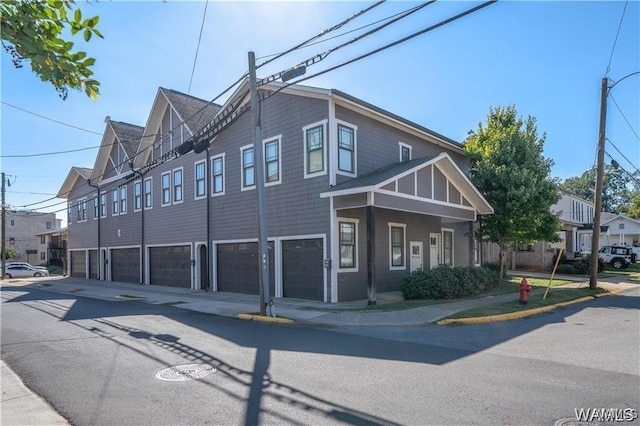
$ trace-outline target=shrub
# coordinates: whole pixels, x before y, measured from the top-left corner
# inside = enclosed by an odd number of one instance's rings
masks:
[[[563,264],[558,265],[556,272],[559,274],[571,275],[576,274],[576,270],[572,264],[567,263],[563,263]]]
[[[488,291],[498,285],[498,272],[487,268],[467,267],[450,267],[443,264],[433,269],[427,270],[417,270],[402,280],[401,290],[405,299],[449,299],[475,295]]]

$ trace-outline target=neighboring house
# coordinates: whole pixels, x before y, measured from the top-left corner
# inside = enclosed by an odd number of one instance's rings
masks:
[[[460,144],[442,135],[339,91],[296,85],[285,88],[277,82],[260,89],[282,91],[261,101],[261,110],[271,295],[334,302],[363,299],[377,291],[399,290],[401,280],[413,270],[443,264],[468,266],[475,263],[474,223],[478,214],[492,214],[492,208],[467,178],[469,160]],[[70,275],[82,277],[218,291],[258,293],[258,233],[251,114],[228,117],[228,108],[246,106],[247,80],[222,107],[160,87],[144,128],[109,121],[92,171],[73,167],[58,194],[68,200]],[[189,140],[214,119],[228,126],[208,144],[196,143],[196,150],[189,152]]]
[[[602,213],[602,225],[608,227],[604,236],[606,244],[632,247],[640,247],[640,219],[633,219],[622,214],[606,213]],[[600,244],[604,245],[605,243]]]
[[[40,240],[38,236],[41,233],[52,230],[60,229],[60,220],[57,220],[54,213],[49,213],[33,211],[6,210],[5,229],[6,235],[5,244],[7,248],[14,248],[16,255],[14,261],[27,262],[37,266],[45,263],[39,260],[38,250]],[[0,238],[4,237],[0,233]]]
[[[57,266],[63,269],[63,273],[65,273],[68,235],[67,228],[65,228],[41,233],[37,236],[39,240],[38,257],[40,264],[46,265]]]

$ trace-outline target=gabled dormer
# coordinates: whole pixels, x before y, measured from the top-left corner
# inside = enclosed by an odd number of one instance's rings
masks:
[[[98,152],[91,177],[92,183],[97,184],[111,181],[126,174],[130,173],[130,169],[129,162],[134,160],[137,152],[144,129],[142,127],[126,123],[110,120],[108,116],[106,119],[106,126],[100,148]]]
[[[185,94],[172,90],[159,87],[148,119],[141,138],[141,142],[134,163],[135,168],[139,168],[168,154],[209,123],[220,109],[219,105]]]

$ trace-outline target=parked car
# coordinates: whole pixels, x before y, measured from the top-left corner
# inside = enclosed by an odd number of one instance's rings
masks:
[[[32,267],[23,265],[14,265],[5,267],[5,276],[8,278],[17,278],[34,277],[38,277],[49,276],[49,272],[45,269],[37,268]]]
[[[607,263],[617,269],[627,268],[631,264],[632,260],[632,252],[631,248],[627,247],[619,246],[602,246],[599,251],[599,257],[603,259]]]
[[[7,267],[12,266],[26,266],[32,268],[38,269],[42,269],[46,270],[47,268],[43,266],[35,266],[30,264],[26,262],[7,262],[5,266]]]

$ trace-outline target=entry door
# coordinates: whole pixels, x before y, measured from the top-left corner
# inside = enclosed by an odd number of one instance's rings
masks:
[[[410,241],[410,246],[411,253],[410,260],[410,273],[418,269],[423,268],[423,242]]]
[[[430,268],[434,268],[441,263],[441,238],[440,234],[432,233],[430,236]]]

